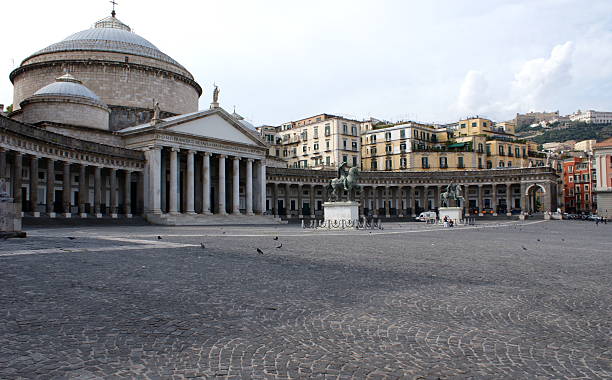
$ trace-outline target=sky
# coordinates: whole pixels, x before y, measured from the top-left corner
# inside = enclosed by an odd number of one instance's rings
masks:
[[[331,113],[361,120],[371,117],[390,121],[409,120],[437,123],[453,122],[468,116],[479,115],[502,121],[529,111],[558,111],[567,115],[579,109],[612,110],[612,0],[461,0],[307,0],[198,0],[117,0],[117,18],[186,67],[204,89],[200,102],[200,109],[209,108],[214,82],[220,87],[220,102],[223,109],[236,111],[255,125],[275,125],[321,113]],[[106,0],[21,0],[4,7],[0,29],[4,46],[0,53],[0,104],[12,104],[12,85],[7,77],[28,55],[79,31],[91,27],[94,22],[109,15],[112,5]]]

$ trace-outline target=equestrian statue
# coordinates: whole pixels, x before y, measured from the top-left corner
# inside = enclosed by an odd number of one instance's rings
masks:
[[[441,193],[441,203],[442,207],[449,207],[449,200],[455,200],[457,207],[460,207],[462,201],[464,203],[464,197],[460,195],[462,191],[461,185],[455,184],[451,180],[451,183],[447,185],[446,192]]]
[[[338,201],[340,198],[343,191],[348,191],[348,196],[350,202],[351,199],[351,190],[357,188],[357,180],[359,176],[359,171],[357,167],[347,168],[347,163],[343,162],[338,169],[338,178],[333,178],[327,186],[328,201]]]

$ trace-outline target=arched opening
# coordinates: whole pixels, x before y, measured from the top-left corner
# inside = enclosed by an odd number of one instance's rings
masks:
[[[527,212],[532,213],[538,213],[544,211],[544,198],[546,191],[542,185],[538,184],[531,184],[526,190],[526,207]]]

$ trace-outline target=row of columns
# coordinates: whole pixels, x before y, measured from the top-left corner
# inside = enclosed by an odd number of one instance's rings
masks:
[[[35,156],[29,156],[17,151],[10,152],[13,164],[11,177],[14,202],[21,212],[24,200],[22,196],[23,178],[22,174],[25,160],[29,158],[30,175],[29,180],[29,207],[32,211],[33,216],[39,216],[38,206],[39,202],[38,196],[39,180],[39,160],[43,159],[46,163],[46,188],[45,211],[48,216],[55,217],[55,190],[56,186],[55,175],[55,167],[58,162],[62,165],[62,171],[63,175],[61,205],[62,214],[66,217],[71,217],[71,197],[72,187],[71,170],[73,166],[78,166],[79,174],[79,187],[77,203],[80,216],[87,217],[86,204],[92,204],[94,216],[103,217],[101,208],[103,193],[102,172],[103,168],[99,166],[92,166],[80,163],[74,163]],[[110,187],[110,205],[109,214],[113,217],[117,217],[118,209],[118,183],[117,176],[118,170],[114,168],[108,168]],[[123,205],[126,216],[131,217],[131,183],[132,171],[122,170],[124,178],[124,194]],[[5,177],[7,168],[7,151],[0,149],[0,176]],[[94,169],[93,200],[89,199],[88,169]]]
[[[201,160],[202,171],[200,176],[202,185],[201,200],[202,207],[201,214],[213,215],[213,208],[211,204],[211,189],[213,185],[211,178],[211,158],[217,160],[217,169],[216,204],[217,214],[226,215],[226,160],[231,159],[231,190],[232,194],[230,214],[240,215],[240,162],[245,161],[245,215],[262,214],[265,210],[265,173],[266,167],[264,161],[236,156],[228,157],[222,154],[212,154],[208,152],[201,152],[193,150],[186,150],[185,189],[185,203],[184,214],[196,215],[195,202],[196,198],[195,189],[195,180],[196,176],[195,167],[196,159]],[[162,204],[167,199],[162,188],[165,184],[165,167],[162,152],[163,147],[154,147],[145,152],[147,160],[147,171],[151,194],[147,202],[147,212],[155,214],[163,213]],[[179,215],[181,210],[179,206],[180,193],[184,190],[179,188],[180,158],[181,150],[174,147],[167,148],[169,155],[169,178],[168,213],[172,215]],[[254,174],[253,165],[256,161],[257,184],[254,184]]]
[[[441,207],[441,194],[445,191],[446,185],[405,185],[401,186],[385,185],[363,185],[358,200],[360,204],[360,214],[363,215],[364,209],[370,209],[374,216],[379,216],[379,210],[383,209],[384,216],[390,217],[392,208],[396,208],[398,217],[411,216],[416,216],[417,208],[426,211]],[[271,193],[272,202],[270,209],[275,216],[279,216],[278,203],[280,196],[279,188],[284,188],[284,195],[285,215],[289,216],[289,208],[291,197],[290,190],[293,186],[297,188],[297,204],[296,209],[299,217],[303,217],[302,206],[303,188],[309,188],[311,216],[315,207],[315,191],[319,185],[322,190],[322,201],[327,198],[325,185],[309,184],[271,183]],[[490,188],[489,198],[493,212],[497,214],[498,198],[498,186],[505,186],[506,212],[511,211],[513,198],[512,191],[513,183],[495,183],[489,184],[465,185],[463,194],[464,202],[470,201],[469,189],[473,186],[477,186],[476,204],[481,214],[484,208],[485,186]],[[521,207],[523,211],[530,211],[526,191],[526,186],[521,186]],[[418,200],[414,195],[417,189],[419,191]],[[457,206],[460,207],[469,207],[468,203]],[[432,197],[428,194],[433,190]],[[412,215],[407,215],[410,209]],[[382,207],[378,206],[382,203]]]

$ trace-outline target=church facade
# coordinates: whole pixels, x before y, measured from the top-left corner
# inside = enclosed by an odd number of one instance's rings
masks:
[[[76,33],[29,56],[9,75],[14,87],[13,111],[0,114],[0,175],[9,185],[7,190],[24,216],[54,218],[128,218],[140,214],[152,223],[171,225],[192,224],[246,223],[251,224],[278,223],[281,218],[319,217],[326,194],[325,185],[334,175],[333,171],[286,168],[286,163],[269,156],[269,147],[251,125],[235,113],[230,114],[217,105],[217,91],[211,109],[197,110],[202,88],[185,68],[116,18],[114,13],[95,23],[92,28]],[[388,217],[410,217],[419,211],[436,208],[442,187],[452,180],[465,184],[468,194],[466,207],[510,213],[512,209],[528,211],[556,209],[557,176],[552,168],[541,167],[470,172],[420,173],[410,172],[363,172],[363,189],[354,195],[361,201],[361,213]]]

